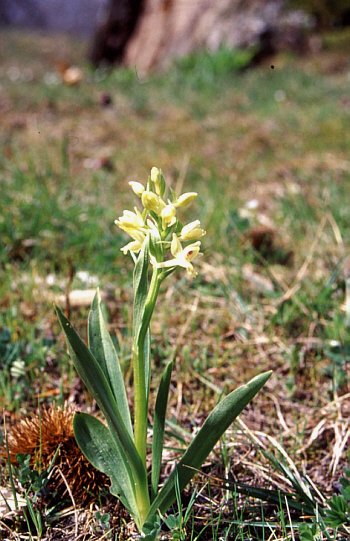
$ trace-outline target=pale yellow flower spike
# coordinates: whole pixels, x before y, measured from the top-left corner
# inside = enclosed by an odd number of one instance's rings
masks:
[[[171,252],[174,257],[174,259],[159,263],[157,263],[157,268],[167,268],[171,267],[180,266],[186,269],[189,275],[194,278],[197,274],[192,265],[191,261],[200,254],[200,247],[201,243],[198,241],[188,246],[183,249],[179,239],[175,233],[173,233],[173,239],[171,243]]]
[[[146,189],[141,183],[132,181],[128,183],[135,194],[140,197],[145,211],[143,215],[135,206],[134,211],[124,210],[122,216],[115,220],[116,225],[129,234],[133,240],[121,248],[122,253],[137,252],[141,250],[148,231],[154,228],[158,229],[161,234],[169,227],[174,226],[177,222],[177,207],[187,207],[197,196],[196,192],[183,193],[175,202],[168,201],[167,205],[162,198],[165,188],[165,181],[160,169],[153,167],[151,171],[151,180],[154,186],[156,193],[151,189]],[[200,226],[200,221],[196,220],[182,227],[180,237],[173,233],[170,249],[173,259],[161,262],[157,262],[155,258],[151,255],[151,263],[158,268],[170,268],[178,266],[186,268],[188,274],[194,278],[197,274],[191,262],[198,256],[202,255],[200,251],[201,242],[197,241],[183,248],[180,241],[192,241],[200,238],[206,233]],[[156,213],[162,221],[161,227],[158,220],[152,218],[152,212]],[[151,210],[151,216],[146,212]]]

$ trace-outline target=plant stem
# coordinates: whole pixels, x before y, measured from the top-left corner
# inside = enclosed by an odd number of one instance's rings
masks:
[[[147,479],[147,475],[144,487],[135,483],[135,494],[137,505],[138,513],[138,517],[134,517],[138,528],[140,532],[149,512],[150,506],[150,501],[149,497]]]
[[[148,399],[148,381],[146,381],[145,350],[145,342],[147,333],[156,302],[162,280],[160,269],[154,269],[151,282],[145,304],[144,315],[141,328],[137,337],[134,337],[133,350],[134,376],[134,400],[135,406],[134,429],[135,445],[138,452],[143,463],[146,468],[146,449],[147,427]]]
[[[135,445],[145,469],[146,473],[146,454],[147,432],[148,395],[149,377],[146,381],[145,350],[145,342],[147,333],[156,302],[162,280],[160,269],[154,269],[151,282],[146,299],[142,323],[138,335],[133,337],[134,384],[134,402],[135,406],[134,431]],[[136,497],[139,514],[139,518],[142,526],[148,514],[150,506],[150,502],[146,475],[145,483],[136,487]]]

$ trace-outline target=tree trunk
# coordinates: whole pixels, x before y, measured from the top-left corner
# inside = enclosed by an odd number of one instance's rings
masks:
[[[102,61],[122,63],[136,69],[140,76],[153,70],[167,68],[174,58],[188,54],[199,49],[204,49],[214,53],[220,46],[235,48],[245,48],[257,44],[261,58],[282,49],[303,49],[305,42],[300,15],[294,18],[294,23],[289,14],[285,12],[286,0],[109,0],[109,4],[96,33],[91,58],[95,65]]]
[[[137,21],[141,14],[144,0],[109,0],[108,4],[102,8],[99,14],[99,19],[94,37],[90,54],[90,60],[96,66],[102,63],[121,63],[123,59],[125,48],[135,28]]]
[[[274,26],[278,24],[286,0],[145,0],[143,15],[139,20],[136,29],[125,50],[124,63],[131,66],[135,66],[140,74],[156,69],[166,68],[175,57],[186,55],[201,48],[214,52],[221,46],[245,48],[251,45],[259,44],[261,36],[265,34]]]

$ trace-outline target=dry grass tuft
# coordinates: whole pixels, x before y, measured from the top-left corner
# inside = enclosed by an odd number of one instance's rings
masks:
[[[72,424],[74,412],[71,408],[51,407],[40,414],[34,414],[30,417],[21,419],[13,426],[8,437],[9,452],[11,463],[18,464],[16,457],[19,453],[31,455],[31,466],[35,468],[48,469],[59,446],[51,477],[51,486],[58,494],[62,498],[66,497],[69,490],[74,499],[75,503],[86,503],[97,497],[99,489],[108,485],[108,478],[93,467],[83,455],[75,441]]]

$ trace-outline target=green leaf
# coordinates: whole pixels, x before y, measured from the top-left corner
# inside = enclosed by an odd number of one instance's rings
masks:
[[[164,250],[161,237],[160,236],[159,232],[157,229],[153,229],[149,231],[149,250],[151,255],[159,262],[163,261],[164,259]]]
[[[105,417],[112,434],[116,441],[122,448],[131,466],[134,476],[142,486],[146,483],[146,471],[141,460],[134,443],[126,427],[119,411],[112,391],[102,369],[93,355],[78,335],[67,318],[63,314],[57,306],[56,311],[63,331],[66,337],[68,348],[76,369],[80,377],[93,396]]]
[[[350,505],[343,496],[333,495],[332,499],[327,502],[329,507],[325,513],[325,523],[335,528],[339,527],[345,524],[350,524]]]
[[[147,236],[137,259],[134,271],[134,300],[133,323],[133,338],[135,343],[137,343],[140,331],[142,326],[146,300],[147,299],[148,285],[149,252],[149,236]]]
[[[350,468],[346,467],[345,467],[343,471],[343,474],[341,478],[340,477],[340,482],[341,486],[340,491],[343,496],[346,500],[346,501],[350,502]]]
[[[182,491],[200,467],[211,451],[216,443],[235,419],[263,386],[269,378],[272,372],[269,371],[254,378],[247,384],[240,387],[229,394],[223,401],[219,403],[209,415],[202,427],[191,443],[178,464],[169,477],[161,490],[151,505],[148,517],[160,510],[161,515],[165,513],[175,500],[175,484],[176,476],[178,476],[180,490]]]
[[[89,343],[89,348],[102,369],[112,391],[122,418],[131,437],[133,436],[132,426],[129,407],[128,405],[124,382],[118,357],[112,340],[106,326],[101,309],[101,299],[98,289],[93,301],[89,315],[88,327]]]
[[[149,517],[147,521],[144,522],[142,529],[143,535],[138,538],[138,541],[155,541],[158,537],[161,528],[160,519],[158,515],[154,515],[154,516]]]
[[[157,493],[160,473],[164,438],[164,429],[170,383],[171,374],[173,367],[173,361],[170,361],[167,365],[162,375],[156,400],[154,416],[153,431],[152,454],[152,472],[151,477],[152,497],[154,498]]]
[[[79,412],[74,415],[73,425],[75,437],[80,448],[85,456],[95,468],[107,475],[111,480],[112,485],[110,489],[111,493],[118,497],[133,516],[138,515],[134,489],[135,484],[132,473],[125,456],[123,452],[116,443],[107,427],[100,421],[94,417],[88,414]]]
[[[301,523],[299,526],[299,530],[300,540],[303,541],[314,541],[317,535],[318,531],[317,525],[315,524]]]
[[[166,186],[166,182],[161,169],[160,170],[160,181],[159,194],[161,198],[162,198],[165,192]]]
[[[169,515],[168,517],[164,517],[164,522],[169,529],[169,530],[173,530],[181,527],[181,517],[178,515]]]

